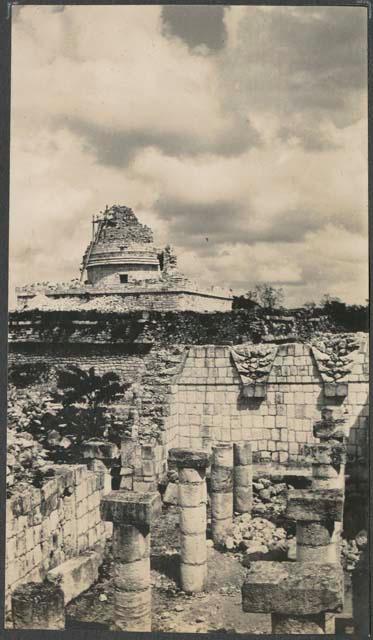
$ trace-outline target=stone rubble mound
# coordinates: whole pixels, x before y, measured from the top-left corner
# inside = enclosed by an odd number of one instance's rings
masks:
[[[28,301],[25,308],[43,311],[90,311],[95,310],[105,312],[123,312],[128,311],[128,306],[122,297],[114,295],[109,295],[97,296],[89,300],[83,300],[76,297],[67,297],[56,299],[52,298],[40,293]]]
[[[263,477],[258,477],[253,483],[253,507],[252,512],[254,516],[261,517],[270,518],[275,521],[285,515],[287,500],[287,496],[288,490],[293,488],[293,486],[282,481],[281,477],[274,479]]]
[[[37,442],[27,430],[30,423],[31,408],[28,413],[24,411],[25,405],[20,402],[14,389],[9,384],[8,395],[8,418],[7,441],[7,490],[8,498],[15,491],[19,492],[23,486],[27,486],[31,484],[38,485],[44,475],[50,475],[51,471],[51,466],[48,460],[48,453],[39,442]]]
[[[243,551],[249,560],[258,560],[267,558],[283,557],[285,559],[289,545],[289,541],[294,537],[288,535],[284,528],[278,527],[271,521],[260,517],[253,517],[249,514],[242,514],[235,517],[231,533],[225,538],[224,545],[227,550],[234,551]]]

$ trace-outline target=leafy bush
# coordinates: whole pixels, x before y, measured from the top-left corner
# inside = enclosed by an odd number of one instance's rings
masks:
[[[60,463],[81,461],[81,443],[88,438],[107,438],[112,441],[119,443],[126,426],[122,420],[119,429],[118,422],[110,408],[110,404],[123,394],[130,385],[121,383],[117,373],[109,372],[101,376],[92,368],[86,371],[74,365],[58,372],[57,389],[46,393],[40,387],[22,391],[12,388],[12,407],[9,414],[9,421],[39,445],[49,460]],[[25,470],[25,465],[21,464],[20,471]],[[17,450],[17,459],[21,453]]]
[[[39,382],[44,382],[47,380],[49,373],[49,367],[46,363],[41,362],[37,363],[25,363],[12,365],[9,369],[8,376],[9,382],[19,388],[25,388]]]
[[[276,288],[268,284],[257,284],[254,289],[250,290],[243,296],[234,297],[232,307],[234,309],[244,308],[245,309],[252,309],[258,306],[268,310],[282,309],[284,298],[284,293],[282,288]]]
[[[348,305],[337,298],[333,298],[328,295],[325,295],[321,302],[321,307],[323,311],[338,328],[341,328],[346,331],[350,331],[354,332],[359,331],[368,331],[369,327],[369,312],[368,305]]]

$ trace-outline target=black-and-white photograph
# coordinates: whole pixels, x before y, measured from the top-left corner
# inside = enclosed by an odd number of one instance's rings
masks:
[[[337,637],[369,638],[369,535],[368,112],[368,8],[363,6],[243,5],[55,5],[12,5],[8,342],[5,588],[5,629],[63,630],[72,640],[76,631],[146,632],[255,635],[327,634]]]

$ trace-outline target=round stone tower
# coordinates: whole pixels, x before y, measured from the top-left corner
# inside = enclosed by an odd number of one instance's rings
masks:
[[[17,300],[19,305],[41,305],[51,309],[55,299],[58,308],[62,309],[66,298],[66,308],[73,309],[75,305],[80,311],[86,303],[91,309],[98,308],[123,311],[142,310],[157,310],[161,311],[190,310],[201,312],[224,311],[231,309],[232,301],[232,292],[215,287],[207,287],[191,281],[178,269],[176,256],[169,244],[162,251],[153,244],[153,232],[148,226],[141,224],[132,210],[125,206],[114,205],[92,218],[92,239],[85,252],[80,270],[81,274],[80,281],[75,279],[67,283],[35,283],[17,288]],[[30,302],[36,297],[34,303]]]
[[[128,283],[134,283],[139,281],[159,279],[161,275],[158,249],[153,245],[153,235],[150,228],[140,223],[132,210],[125,206],[113,205],[109,210],[108,207],[102,215],[93,218],[93,238],[84,255],[82,266],[82,275],[87,272],[87,283],[97,287],[122,287]]]

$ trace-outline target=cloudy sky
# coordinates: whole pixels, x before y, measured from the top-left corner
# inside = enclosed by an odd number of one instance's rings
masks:
[[[188,275],[205,283],[221,284],[242,292],[263,281],[284,288],[289,306],[320,298],[326,292],[352,303],[364,302],[368,292],[367,235],[367,93],[366,8],[341,7],[273,7],[171,6],[119,6],[13,7],[12,77],[10,287],[33,281],[66,280],[77,276],[81,258],[91,235],[91,215],[114,203],[132,206],[142,222],[152,225],[159,246],[170,240],[179,253],[179,265]]]

